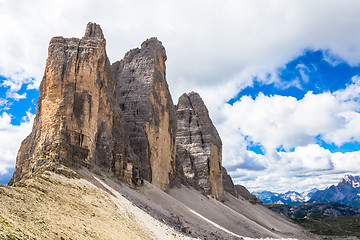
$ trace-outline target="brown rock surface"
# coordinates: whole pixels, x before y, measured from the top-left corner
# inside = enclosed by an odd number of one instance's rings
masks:
[[[140,159],[141,163],[141,171],[145,179],[149,181],[156,186],[164,190],[168,189],[174,172],[176,147],[175,145],[176,129],[176,112],[168,87],[166,80],[166,69],[165,62],[167,57],[162,43],[155,38],[151,38],[142,43],[141,49],[133,49],[126,54],[123,60],[116,62],[112,65],[112,70],[118,85],[117,92],[119,103],[126,119],[131,146]]]
[[[59,162],[69,166],[85,166],[90,167],[99,166],[111,169],[114,174],[134,184],[138,184],[139,178],[139,171],[134,167],[138,165],[138,159],[131,149],[126,131],[126,123],[121,110],[117,102],[115,90],[116,86],[111,73],[110,64],[106,52],[106,43],[99,25],[90,22],[82,39],[57,37],[52,38],[49,46],[45,72],[40,88],[39,98],[37,104],[37,112],[31,134],[24,140],[18,153],[15,172],[9,184],[13,184],[24,176],[33,172],[46,162]]]
[[[179,99],[177,107],[177,123],[178,129],[176,138],[177,144],[177,162],[182,173],[183,182],[187,185],[191,185],[205,194],[210,194],[221,200],[223,193],[222,160],[222,143],[217,131],[211,120],[207,109],[199,94],[192,92],[191,93],[182,95]]]

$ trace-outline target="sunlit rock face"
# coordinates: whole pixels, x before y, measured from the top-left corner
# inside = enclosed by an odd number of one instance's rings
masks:
[[[117,101],[116,92],[116,83],[111,73],[111,66],[106,53],[106,41],[99,25],[92,23],[88,23],[85,34],[81,39],[57,37],[52,38],[49,45],[45,73],[39,89],[39,98],[37,104],[37,112],[31,134],[22,143],[17,158],[15,173],[9,184],[13,184],[24,176],[34,171],[47,162],[57,162],[72,166],[85,166],[91,168],[97,166],[103,167],[108,169],[117,176],[126,180],[132,184],[137,184],[141,181],[138,168],[139,160],[130,147],[125,118]]]

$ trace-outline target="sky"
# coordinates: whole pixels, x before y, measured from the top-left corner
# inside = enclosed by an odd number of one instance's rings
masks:
[[[242,184],[252,191],[268,190],[278,192],[293,190],[301,192],[315,187],[321,189],[337,183],[344,174],[360,175],[360,14],[360,0],[292,0],[221,0],[189,0],[177,1],[155,0],[114,1],[76,0],[48,1],[44,0],[18,1],[0,0],[0,111],[0,184],[6,184],[11,177],[14,170],[17,152],[23,139],[30,133],[35,113],[38,90],[45,68],[48,44],[52,36],[82,37],[88,22],[95,22],[101,25],[107,42],[107,52],[111,63],[120,60],[128,50],[138,47],[146,39],[155,36],[161,40],[167,51],[167,79],[174,103],[183,92],[196,91],[202,96],[223,142],[223,163],[236,184]]]

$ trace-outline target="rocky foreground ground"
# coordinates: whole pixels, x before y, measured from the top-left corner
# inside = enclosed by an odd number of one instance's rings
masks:
[[[147,182],[141,187],[134,189],[123,183],[107,177],[105,173],[90,171],[85,168],[75,171],[61,165],[49,165],[27,178],[22,179],[13,186],[0,186],[0,239],[243,239],[254,239],[264,237],[280,239],[284,238],[311,239],[315,237],[260,205],[253,205],[246,201],[228,194],[226,200],[222,203],[211,197],[206,197],[195,190],[187,187],[173,188],[167,193]]]

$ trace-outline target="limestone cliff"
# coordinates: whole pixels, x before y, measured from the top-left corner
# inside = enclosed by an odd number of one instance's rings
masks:
[[[221,200],[223,193],[222,162],[222,143],[217,131],[211,120],[207,109],[199,94],[192,92],[188,94],[184,94],[179,98],[177,108],[177,134],[176,138],[177,144],[177,161],[185,183],[194,187],[205,194],[210,194]]]
[[[118,100],[127,122],[128,131],[130,138],[130,143],[135,153],[140,158],[141,164],[141,171],[145,179],[151,182],[156,186],[164,190],[168,189],[174,172],[176,147],[175,145],[176,129],[176,112],[168,87],[166,80],[166,69],[165,62],[167,57],[162,43],[155,38],[151,38],[142,43],[141,49],[133,49],[126,54],[123,60],[116,62],[112,65],[112,71],[117,83],[117,90]]]
[[[22,143],[17,157],[15,173],[9,184],[13,184],[24,176],[34,171],[44,164],[50,162],[58,162],[66,165],[91,167],[100,166],[110,170],[117,176],[124,179],[133,184],[137,184],[141,181],[137,167],[139,160],[129,145],[129,140],[126,130],[126,122],[116,98],[116,84],[112,76],[109,62],[106,52],[106,43],[100,25],[89,23],[86,29],[85,35],[82,39],[57,37],[52,38],[49,46],[45,72],[39,91],[39,98],[37,104],[37,112],[31,134]]]

